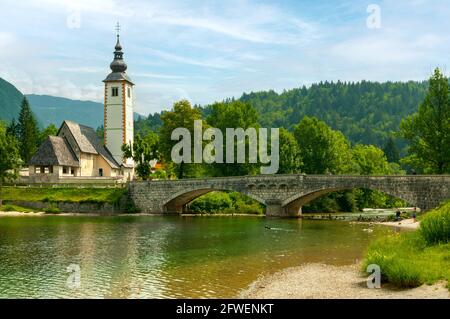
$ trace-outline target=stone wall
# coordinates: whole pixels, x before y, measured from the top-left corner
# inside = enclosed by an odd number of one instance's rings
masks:
[[[301,207],[310,201],[325,194],[336,191],[363,188],[378,190],[402,199],[423,210],[428,210],[433,208],[443,201],[450,198],[450,176],[352,176],[298,175],[270,175],[200,179],[166,181],[131,182],[130,187],[130,195],[138,209],[142,212],[160,214],[181,213],[185,205],[197,197],[214,190],[223,191],[236,191],[244,194],[258,201],[266,206],[266,216],[273,216],[292,217],[301,215]]]
[[[51,207],[56,207],[60,212],[69,213],[88,213],[108,215],[112,214],[123,213],[125,212],[125,205],[121,204],[119,205],[115,205],[107,203],[82,203],[60,202],[51,203],[47,202],[16,201],[7,201],[6,204],[11,204],[19,206],[24,207],[32,208],[40,211],[44,211]]]

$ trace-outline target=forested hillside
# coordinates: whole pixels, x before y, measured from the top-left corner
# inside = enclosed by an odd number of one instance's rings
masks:
[[[45,127],[52,123],[58,127],[65,120],[70,120],[85,125],[96,128],[103,124],[103,104],[90,101],[82,101],[45,95],[26,95],[33,111],[35,113],[39,123]]]
[[[279,94],[273,91],[244,94],[239,100],[252,104],[260,114],[260,124],[264,127],[284,127],[290,130],[304,115],[313,116],[325,122],[334,129],[339,130],[353,143],[372,144],[382,147],[393,131],[398,131],[401,119],[417,111],[419,104],[424,100],[428,84],[424,82],[409,82],[405,83],[395,82],[380,83],[363,81],[358,83],[346,83],[340,82],[334,83],[326,82],[313,85],[309,88],[304,87],[287,91]]]
[[[244,93],[238,100],[249,103],[259,112],[258,121],[262,127],[284,127],[291,131],[296,124],[306,115],[316,117],[324,122],[334,129],[341,131],[354,144],[371,144],[383,147],[394,132],[398,131],[401,120],[407,116],[417,111],[419,104],[424,100],[428,86],[427,82],[389,82],[383,83],[362,81],[357,83],[327,82],[315,84],[310,87],[303,87],[285,91],[281,94],[271,91]],[[135,125],[137,132],[157,131],[162,124],[159,113],[149,114],[148,119],[142,118]],[[211,113],[211,105],[197,106],[205,118]],[[396,138],[398,146],[406,146],[402,141]],[[224,102],[232,102],[232,98]]]
[[[23,97],[22,93],[12,84],[0,78],[0,120],[4,120],[8,122],[12,120],[13,118],[17,118],[20,111],[20,107]]]

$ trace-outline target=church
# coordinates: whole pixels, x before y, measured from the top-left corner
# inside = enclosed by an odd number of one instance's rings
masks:
[[[43,183],[47,182],[51,183],[71,179],[113,179],[119,181],[128,181],[134,179],[134,165],[133,160],[124,158],[121,149],[123,144],[133,144],[134,136],[133,118],[134,84],[126,73],[127,66],[123,58],[123,53],[119,33],[117,33],[117,41],[114,53],[114,59],[110,65],[111,72],[104,81],[104,141],[102,142],[93,128],[66,120],[61,125],[56,136],[50,136],[41,144],[36,153],[29,162],[29,174],[30,182]]]

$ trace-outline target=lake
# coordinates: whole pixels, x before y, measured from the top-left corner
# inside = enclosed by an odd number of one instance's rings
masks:
[[[122,216],[102,217],[80,216],[43,216],[39,217],[0,217],[0,298],[223,298],[234,297],[260,276],[273,273],[284,268],[314,262],[341,265],[353,263],[361,258],[370,241],[393,231],[382,226],[372,226],[373,232],[367,231],[368,225],[337,221],[323,221],[288,219],[268,219],[261,217],[240,217]],[[79,286],[66,282],[75,274],[66,269],[70,266],[69,270],[79,269]]]

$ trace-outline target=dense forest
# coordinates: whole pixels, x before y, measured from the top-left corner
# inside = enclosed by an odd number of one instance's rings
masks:
[[[261,127],[282,127],[291,131],[303,116],[313,116],[323,121],[332,128],[340,131],[354,144],[371,144],[383,148],[392,136],[397,146],[401,148],[403,154],[406,143],[392,133],[398,131],[401,120],[407,116],[417,111],[420,103],[424,100],[429,82],[389,82],[383,83],[362,81],[357,83],[337,82],[322,82],[308,87],[303,87],[285,91],[279,94],[274,91],[269,91],[245,93],[237,100],[251,105],[259,113],[258,122]],[[145,118],[141,117],[135,124],[136,132],[144,134],[150,130],[157,131],[162,126],[161,113],[154,113]],[[204,117],[208,117],[211,111],[211,105],[197,106]],[[233,102],[234,98],[224,101],[228,103]]]

